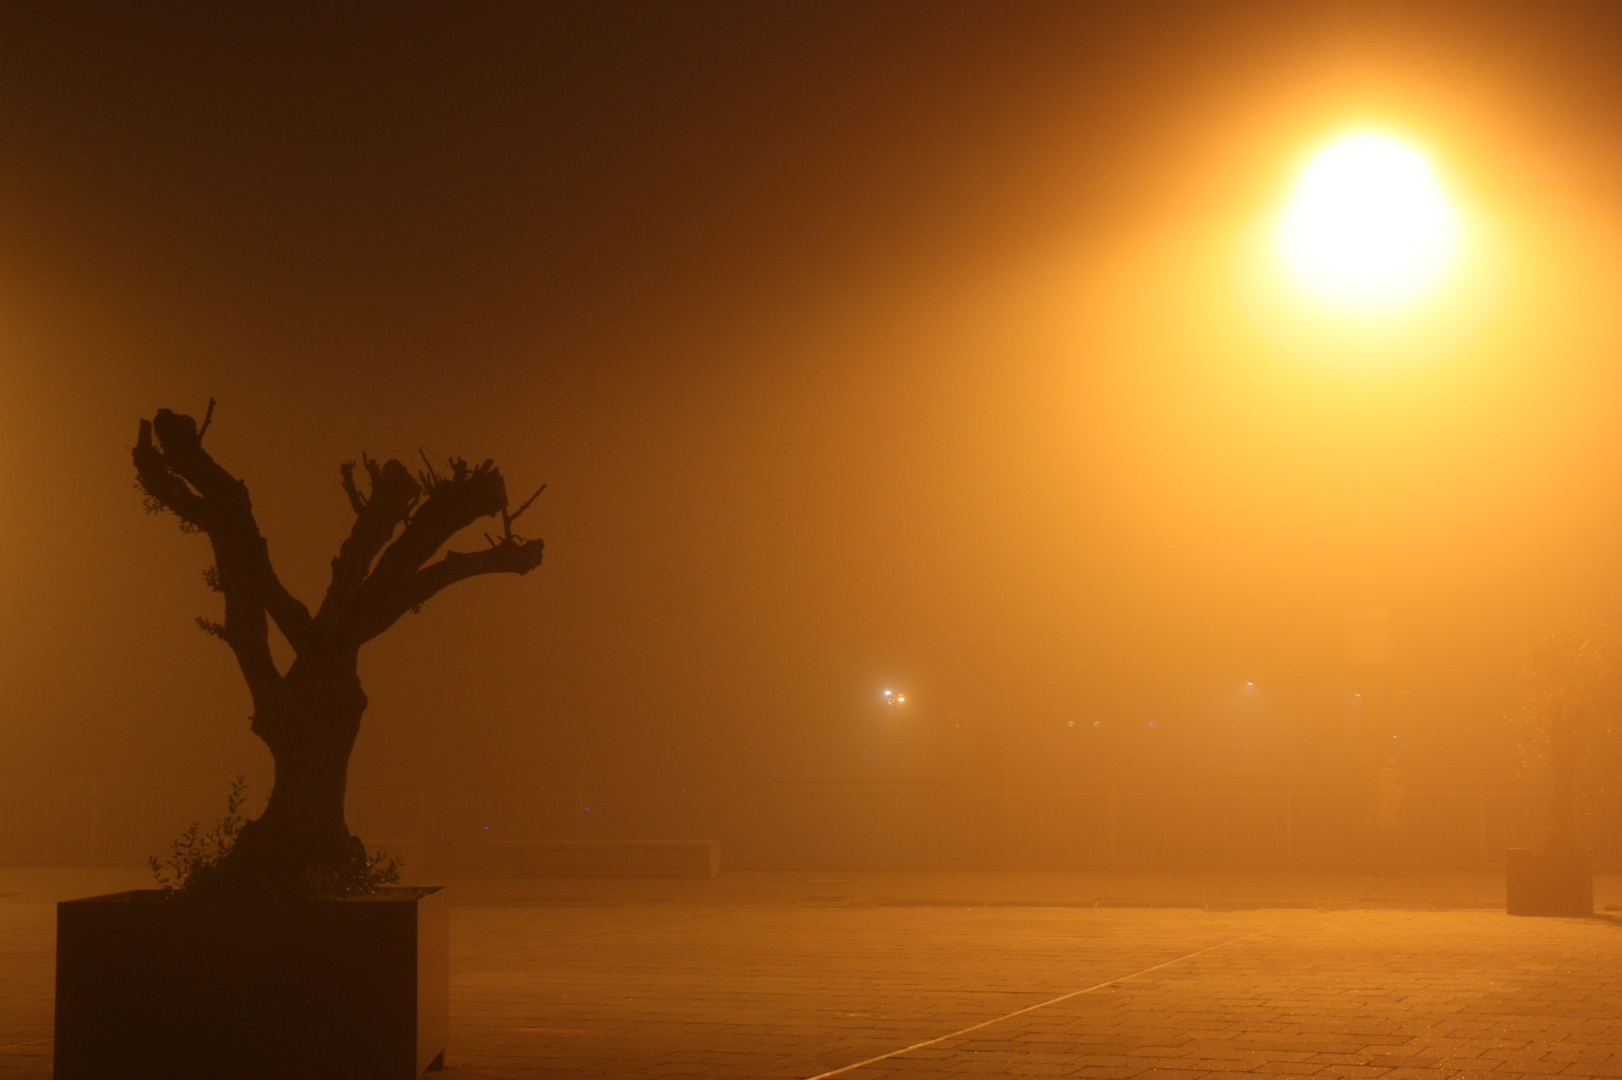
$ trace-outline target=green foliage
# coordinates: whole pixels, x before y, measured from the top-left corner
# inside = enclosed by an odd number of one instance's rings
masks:
[[[301,881],[301,893],[307,899],[347,899],[362,898],[376,894],[386,887],[397,885],[403,862],[380,851],[368,855],[363,863],[357,862],[337,867],[321,865],[308,868]]]
[[[225,815],[207,833],[195,822],[172,844],[169,857],[165,860],[149,855],[148,863],[162,891],[169,896],[192,896],[209,894],[221,875],[220,866],[232,849],[247,820],[239,813],[245,801],[246,778],[240,775],[232,782]]]
[[[254,879],[244,877],[228,859],[247,821],[240,812],[245,802],[246,778],[239,775],[232,783],[224,816],[206,832],[195,822],[172,844],[168,859],[151,856],[147,861],[165,897],[176,899],[259,899],[266,898],[323,900],[365,898],[399,882],[402,861],[381,851],[367,854],[357,845],[357,859],[341,865],[317,865],[307,868],[291,891],[280,890],[268,895]]]

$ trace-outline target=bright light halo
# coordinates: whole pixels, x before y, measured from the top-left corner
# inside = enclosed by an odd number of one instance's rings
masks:
[[[1458,245],[1459,221],[1432,167],[1417,149],[1389,135],[1361,130],[1341,137],[1320,149],[1304,167],[1279,223],[1278,239],[1283,260],[1297,281],[1323,297],[1360,308],[1385,307],[1410,297],[1434,282],[1452,259]]]

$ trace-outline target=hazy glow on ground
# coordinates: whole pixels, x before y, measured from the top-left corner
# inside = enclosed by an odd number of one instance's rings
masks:
[[[1458,242],[1459,220],[1429,162],[1418,150],[1393,137],[1369,130],[1339,137],[1316,153],[1303,169],[1280,222],[1278,237],[1281,253],[1294,278],[1313,291],[1330,299],[1363,308],[1387,306],[1411,297],[1435,281],[1453,258]]]

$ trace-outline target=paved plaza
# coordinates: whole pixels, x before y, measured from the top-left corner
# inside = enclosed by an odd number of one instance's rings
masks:
[[[445,1080],[616,1077],[845,1077],[1026,1076],[1182,1078],[1255,1076],[1384,1077],[1622,1076],[1622,912],[1581,919],[1516,919],[1503,914],[1498,874],[728,872],[715,881],[506,879],[453,882],[451,1039]],[[147,885],[139,871],[0,870],[0,1080],[49,1077],[54,900]],[[1599,876],[1599,907],[1622,907],[1622,875]]]

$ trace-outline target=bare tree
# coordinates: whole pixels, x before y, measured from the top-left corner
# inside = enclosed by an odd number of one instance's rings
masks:
[[[1622,729],[1617,717],[1622,710],[1622,639],[1612,627],[1601,624],[1568,623],[1532,636],[1526,650],[1523,671],[1526,694],[1520,715],[1520,752],[1525,763],[1546,769],[1550,787],[1550,819],[1544,846],[1554,851],[1576,847],[1579,796],[1604,789],[1616,765],[1615,734]]]
[[[247,486],[215,461],[202,445],[214,410],[213,400],[201,426],[191,417],[165,409],[141,423],[132,458],[149,510],[174,512],[186,530],[206,533],[216,561],[205,577],[225,598],[223,621],[197,621],[231,648],[252,697],[251,730],[265,741],[274,759],[275,781],[264,814],[245,825],[220,870],[233,894],[274,896],[301,894],[315,875],[345,879],[366,870],[366,851],[344,822],[347,764],[368,702],[356,670],[360,648],[448,586],[472,576],[496,573],[526,574],[542,562],[543,543],[515,535],[513,525],[541,491],[510,512],[503,476],[489,459],[476,466],[455,458],[441,471],[428,464],[415,475],[396,459],[380,462],[362,455],[365,491],[357,480],[355,462],[341,465],[342,486],[356,517],[332,564],[330,583],[314,614],[280,583],[252,510]],[[501,531],[481,550],[440,552],[453,536],[482,518],[500,515]],[[274,662],[268,638],[272,620],[295,654],[284,673]]]

